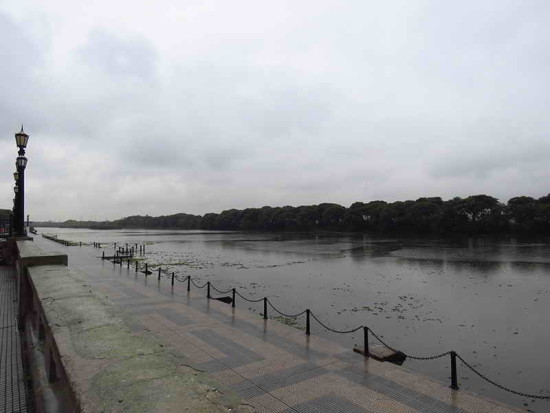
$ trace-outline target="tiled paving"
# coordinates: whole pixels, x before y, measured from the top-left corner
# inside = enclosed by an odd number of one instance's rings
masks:
[[[21,353],[21,346],[17,322],[16,280],[12,267],[4,266],[0,266],[0,413],[4,413],[27,412],[31,410],[29,402],[29,395],[27,386],[24,377]]]
[[[389,363],[383,363],[354,354],[351,350],[315,336],[306,337],[303,332],[271,320],[265,320],[245,310],[236,309],[216,300],[206,300],[204,290],[193,289],[189,294],[181,282],[171,287],[168,278],[157,281],[156,276],[145,277],[130,270],[98,260],[98,251],[83,247],[68,249],[70,266],[86,276],[96,290],[124,308],[137,325],[148,330],[166,344],[187,357],[189,366],[209,374],[224,387],[237,393],[259,412],[296,412],[305,413],[328,412],[443,412],[447,413],[470,412],[512,412],[517,410],[478,397],[465,391],[453,391],[448,386]]]

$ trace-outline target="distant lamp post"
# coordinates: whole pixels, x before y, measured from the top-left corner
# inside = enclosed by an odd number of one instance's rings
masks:
[[[24,156],[29,137],[24,131],[22,126],[21,131],[15,134],[16,145],[19,149],[18,154],[19,155],[16,160],[16,164],[17,172],[13,173],[17,183],[16,189],[14,188],[16,195],[15,209],[16,209],[14,216],[15,220],[15,237],[19,236],[23,237],[27,235],[26,233],[24,217],[25,216],[24,209],[25,200],[24,195],[25,182],[24,181],[24,173],[27,163],[27,158]]]

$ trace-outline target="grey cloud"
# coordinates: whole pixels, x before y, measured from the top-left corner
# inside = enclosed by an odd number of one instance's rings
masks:
[[[92,67],[100,69],[110,76],[135,76],[144,80],[154,78],[156,74],[156,65],[158,56],[154,48],[143,38],[137,36],[133,36],[129,38],[123,38],[106,30],[96,29],[90,33],[89,38],[86,44],[80,48],[79,55],[85,63]]]

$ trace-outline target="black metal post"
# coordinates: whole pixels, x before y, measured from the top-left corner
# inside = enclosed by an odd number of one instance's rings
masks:
[[[127,262],[127,269],[130,269],[130,259],[128,259]]]
[[[450,352],[451,358],[451,384],[450,388],[454,390],[458,390],[459,389],[457,381],[457,375],[456,358],[456,354],[455,350]]]
[[[363,327],[364,337],[364,356],[368,357],[370,356],[369,347],[369,341],[368,336],[369,328],[367,327]]]
[[[209,299],[211,298],[210,289],[210,283],[208,280],[207,285],[207,298]]]
[[[267,318],[267,297],[264,297],[263,302],[264,310],[263,319],[266,320]]]
[[[174,284],[175,273],[173,272],[172,271],[171,285],[173,286]]]
[[[146,262],[145,267],[145,274],[147,277],[148,273],[148,265]]]
[[[16,196],[17,204],[16,221],[15,236],[26,236],[24,217],[25,198],[24,193],[25,187],[25,183],[24,174],[25,168],[20,166],[18,161],[16,162],[18,174],[18,192]],[[18,158],[24,158],[22,155],[21,157]],[[21,155],[21,149],[20,152]]]
[[[103,251],[102,256],[102,260],[106,259],[105,258],[105,251]]]
[[[187,279],[187,289],[188,293],[190,291],[191,277],[192,276],[188,276]]]
[[[232,307],[235,308],[235,302],[236,294],[236,290],[234,287],[232,290]]]
[[[137,260],[136,263],[135,270],[136,274],[138,271],[138,267],[139,265]]]
[[[161,272],[161,267],[159,267],[158,270],[158,279],[160,282]]]
[[[306,335],[310,336],[310,309],[306,309]]]

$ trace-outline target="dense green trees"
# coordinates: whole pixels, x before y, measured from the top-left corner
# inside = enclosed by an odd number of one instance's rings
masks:
[[[324,203],[317,205],[251,208],[242,210],[232,209],[217,213],[210,213],[200,216],[181,213],[167,216],[154,217],[146,216],[133,216],[110,222],[92,223],[88,222],[66,221],[63,226],[107,228],[157,228],[262,231],[359,231],[392,232],[422,234],[493,234],[514,232],[550,234],[550,195],[536,199],[525,196],[511,198],[506,205],[501,203],[495,198],[487,195],[474,195],[466,198],[455,198],[445,201],[438,197],[423,197],[416,200],[398,201],[390,203],[378,200],[365,203],[356,201],[348,208],[332,203]]]

